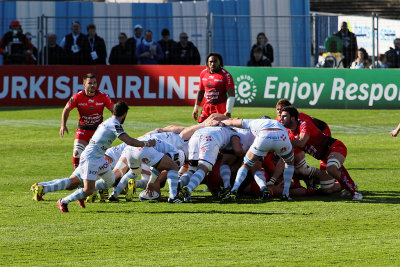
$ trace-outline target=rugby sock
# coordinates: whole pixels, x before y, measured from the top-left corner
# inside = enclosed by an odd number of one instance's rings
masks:
[[[61,198],[61,202],[64,204],[67,204],[71,202],[85,198],[85,196],[83,190],[84,189],[79,189],[77,190],[68,196],[62,199]]]
[[[345,189],[349,190],[352,195],[354,195],[357,191],[355,182],[353,181],[348,172],[346,168],[342,165],[343,166],[339,169],[341,172],[341,176],[339,182]]]
[[[201,181],[203,180],[205,176],[205,172],[201,169],[198,169],[192,176],[190,180],[190,182],[187,186],[187,187],[189,190],[191,192],[200,185]]]
[[[220,175],[222,179],[224,187],[225,188],[231,187],[230,186],[231,171],[229,166],[224,164],[220,166]]]
[[[96,181],[95,186],[95,191],[103,190],[104,189],[108,189],[107,183],[102,179],[100,179]]]
[[[294,171],[294,166],[292,165],[286,165],[283,173],[284,183],[283,195],[289,196],[289,194],[290,186]]]
[[[175,198],[177,194],[178,184],[178,175],[179,175],[177,171],[173,170],[169,170],[167,176],[167,180],[169,187],[169,198],[173,199]]]
[[[238,171],[236,177],[233,187],[231,191],[238,190],[240,186],[245,179],[247,175],[248,171],[247,167],[241,166]]]
[[[128,183],[131,178],[130,178],[125,174],[121,179],[118,184],[114,189],[112,196],[117,197],[120,195],[123,190],[127,187]],[[129,173],[128,171],[127,175]]]
[[[136,180],[136,187],[139,188],[145,189],[149,180],[147,179],[142,179],[140,180]]]
[[[39,184],[44,186],[43,192],[45,193],[50,192],[58,191],[67,189],[71,184],[71,182],[69,178],[65,178],[61,179],[58,179],[48,182],[39,183]]]
[[[193,173],[192,171],[188,171],[184,173],[180,178],[180,183],[182,187],[188,185],[191,177],[192,177]]]
[[[266,187],[266,179],[264,173],[265,172],[260,171],[256,171],[254,174],[254,178],[257,184],[260,188],[260,191],[264,190]]]

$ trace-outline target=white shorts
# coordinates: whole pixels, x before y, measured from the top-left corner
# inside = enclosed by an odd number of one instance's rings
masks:
[[[82,179],[89,180],[97,180],[99,174],[102,174],[112,169],[104,157],[96,158],[88,158],[85,153],[80,157],[80,162],[78,167],[75,171],[79,174]]]
[[[288,155],[293,149],[290,140],[287,134],[283,131],[271,131],[265,130],[259,132],[249,150],[251,152],[256,156],[263,157],[267,155],[269,151],[273,150],[280,156]]]
[[[160,162],[160,161],[164,156],[165,154],[158,151],[152,147],[137,147],[127,146],[122,153],[121,157],[125,157],[127,160],[130,168],[133,169],[138,168],[141,164],[145,164],[149,166],[153,166]]]
[[[214,165],[216,161],[220,147],[213,136],[209,135],[201,135],[203,134],[196,135],[196,133],[190,138],[189,143],[189,155],[188,159],[191,160],[203,160],[208,162]]]

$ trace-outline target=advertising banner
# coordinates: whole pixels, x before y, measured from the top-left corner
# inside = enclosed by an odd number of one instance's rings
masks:
[[[0,106],[64,106],[69,98],[78,91],[83,89],[82,75],[90,72],[96,74],[99,89],[107,93],[113,101],[124,100],[130,105],[143,106],[188,106],[193,105],[196,97],[200,80],[199,75],[204,66],[158,66],[4,66],[0,67]],[[400,107],[400,70],[394,69],[365,69],[360,70],[340,69],[263,68],[251,67],[226,67],[234,79],[236,90],[236,101],[235,106],[260,107],[273,107],[278,99],[286,98],[299,108],[344,108],[367,109],[396,109]]]
[[[325,69],[271,68],[229,67],[228,69],[234,78],[236,90],[236,101],[235,106],[273,107],[279,99],[283,98],[287,99],[296,106],[304,108],[326,108],[341,109],[345,108],[360,109],[396,109],[400,108],[400,70],[390,69],[361,69],[357,70],[343,69]]]

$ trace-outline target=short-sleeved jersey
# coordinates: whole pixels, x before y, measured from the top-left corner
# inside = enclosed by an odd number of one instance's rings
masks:
[[[245,152],[249,149],[252,144],[253,144],[255,137],[251,131],[252,130],[247,129],[232,127],[231,127],[236,133],[235,135],[239,137],[242,148]],[[224,149],[227,150],[231,150],[232,148],[231,144],[230,144]]]
[[[225,148],[226,146],[230,144],[231,137],[238,134],[229,127],[205,127],[203,128],[198,130],[194,133],[192,137],[203,139],[206,141],[209,139],[214,141],[217,146],[221,149]]]
[[[305,133],[309,136],[309,140],[305,145],[303,149],[305,152],[309,154],[315,158],[319,160],[324,158],[329,150],[329,147],[337,140],[333,138],[324,134],[316,127],[312,121],[308,120],[303,120],[305,121],[298,120],[299,125],[294,133],[290,130],[288,130],[290,140],[298,139],[301,133]]]
[[[261,131],[268,129],[280,129],[284,131],[285,132],[287,131],[285,127],[279,122],[277,120],[267,119],[243,119],[242,122],[242,128],[249,129],[253,132],[254,135],[256,135]]]
[[[200,74],[200,81],[199,90],[205,90],[205,103],[213,105],[224,103],[227,101],[227,91],[234,88],[234,82],[232,77],[230,73],[223,68],[217,73],[211,73],[206,67]]]
[[[78,126],[80,129],[91,130],[96,130],[97,126],[103,121],[103,111],[105,106],[109,109],[113,108],[113,103],[107,94],[101,91],[97,90],[95,95],[91,97],[87,96],[84,89],[71,97],[68,103],[70,108],[77,108],[79,113],[79,122]]]
[[[91,139],[88,146],[87,145],[83,153],[85,154],[90,158],[103,157],[107,149],[109,149],[114,140],[121,135],[126,133],[123,128],[119,121],[115,118],[109,118],[98,126],[98,127]]]

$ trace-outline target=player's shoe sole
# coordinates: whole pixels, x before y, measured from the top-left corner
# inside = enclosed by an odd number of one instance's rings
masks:
[[[57,205],[61,212],[64,213],[69,212],[68,209],[68,208],[67,204],[65,204],[61,202],[61,199],[60,199],[57,201]]]
[[[236,191],[238,190],[235,190],[227,192],[223,197],[222,195],[222,199],[221,201],[223,202],[236,201],[238,192]]]
[[[126,195],[125,197],[126,201],[132,201],[136,188],[136,180],[134,179],[130,179],[128,182],[127,190]]]
[[[353,195],[353,196],[352,200],[359,201],[357,200],[362,200],[363,198],[362,194],[357,192]]]
[[[170,204],[175,203],[183,203],[184,202],[183,199],[181,199],[177,197],[173,198],[168,198],[168,203],[172,203]]]
[[[38,185],[40,184],[36,183],[32,185],[30,189],[32,191],[33,195],[33,200],[36,201],[41,201],[43,200],[42,196],[43,198],[44,192],[43,194],[44,186],[42,185]]]

